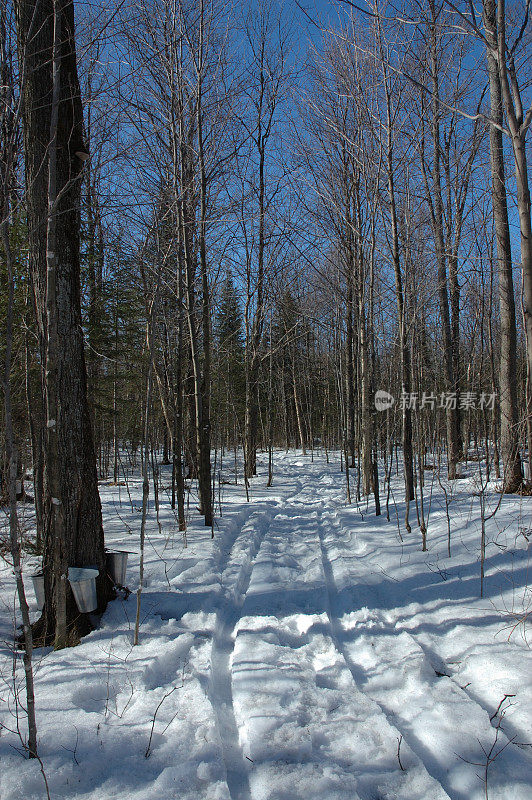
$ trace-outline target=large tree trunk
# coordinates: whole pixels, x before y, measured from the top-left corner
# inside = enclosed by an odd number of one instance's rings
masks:
[[[104,541],[93,444],[87,399],[87,386],[80,304],[79,241],[80,219],[80,177],[84,147],[82,136],[82,108],[77,72],[74,35],[74,7],[70,0],[15,0],[21,67],[23,71],[24,132],[30,264],[41,353],[46,368],[43,381],[46,404],[44,443],[45,466],[43,515],[45,594],[45,607],[35,629],[37,643],[53,644],[58,648],[76,643],[91,627],[88,616],[79,614],[66,577],[69,566],[96,566],[100,572],[98,587],[99,609],[103,610],[109,596],[109,585],[106,577]]]
[[[496,47],[497,35],[495,0],[484,0],[484,27],[488,39],[487,58],[490,90],[491,118],[494,124],[490,125],[490,151],[492,182],[492,197],[497,249],[501,337],[500,342],[499,402],[501,415],[501,452],[504,470],[504,491],[514,493],[521,485],[523,480],[518,446],[519,440],[517,393],[517,373],[516,358],[517,340],[510,235],[505,182],[503,141],[501,129],[503,119],[502,96],[498,67],[491,47]]]
[[[532,425],[532,239],[531,201],[528,175],[526,145],[526,138],[532,122],[532,105],[527,111],[523,108],[525,100],[522,96],[514,60],[514,53],[508,50],[506,40],[506,15],[505,0],[496,0],[496,8],[493,0],[485,0],[485,18],[489,20],[489,30],[488,47],[492,48],[491,56],[496,58],[501,90],[514,157],[518,215],[520,228],[521,254],[521,265],[523,280],[523,313],[526,338],[527,369],[526,412],[528,431]],[[529,441],[529,451],[528,455],[529,469],[532,468],[532,449]],[[527,6],[526,19],[529,15]]]

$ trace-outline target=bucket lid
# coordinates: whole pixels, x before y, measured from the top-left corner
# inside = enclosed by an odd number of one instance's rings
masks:
[[[68,567],[68,577],[69,581],[77,582],[91,579],[95,579],[100,574],[98,569],[83,567]]]

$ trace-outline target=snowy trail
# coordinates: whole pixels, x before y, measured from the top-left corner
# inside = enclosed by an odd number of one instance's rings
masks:
[[[491,719],[486,709],[452,678],[451,672],[440,658],[421,645],[417,638],[406,630],[396,629],[389,614],[379,609],[379,588],[368,577],[372,563],[359,559],[357,568],[350,570],[351,588],[341,599],[334,575],[333,560],[329,557],[327,541],[333,550],[342,538],[342,528],[333,512],[329,511],[322,517],[327,520],[329,536],[325,536],[322,518],[319,527],[320,543],[332,614],[331,623],[335,640],[355,679],[369,697],[377,702],[382,711],[423,763],[428,771],[442,786],[452,800],[469,800],[478,788],[474,774],[467,775],[462,769],[449,769],[453,757],[482,766],[483,759],[498,735],[496,751],[500,751],[497,781],[503,783],[511,779],[521,780],[524,786],[531,775],[531,762],[527,754],[514,747],[510,760],[506,761],[506,749],[513,743],[503,729],[496,732],[497,718]],[[481,748],[471,747],[469,732],[473,727]],[[493,786],[489,797],[498,797],[497,786]],[[357,582],[364,592],[364,606],[357,588]],[[351,603],[346,602],[346,594],[350,594]]]
[[[217,630],[214,637],[211,658],[211,679],[209,696],[215,712],[220,739],[228,789],[232,800],[249,800],[250,794],[248,771],[239,742],[238,730],[234,713],[232,688],[231,663],[234,644],[233,632],[235,623],[232,615],[226,620],[222,620],[220,615],[217,620]]]
[[[279,511],[272,508],[262,512],[251,505],[249,513],[241,516],[233,526],[236,535],[220,553],[221,586],[223,599],[217,613],[211,653],[211,672],[209,690],[209,698],[214,709],[226,773],[227,785],[232,800],[247,800],[251,797],[248,776],[249,768],[242,751],[234,712],[231,669],[235,638],[234,630],[237,625],[250,581],[254,562],[271,523]],[[294,495],[300,491],[301,485],[297,481]],[[244,526],[237,524],[245,520]]]
[[[355,682],[360,686],[365,683],[365,672],[350,655],[356,648],[355,643],[347,644],[346,632],[340,620],[340,612],[338,606],[338,591],[335,581],[333,567],[328,555],[325,539],[323,520],[323,514],[320,513],[318,524],[321,554],[329,601],[329,613],[332,632],[335,645],[345,660]],[[450,800],[459,800],[459,796],[455,795],[442,777],[441,773],[427,749],[413,736],[406,726],[401,724],[400,717],[387,709],[385,704],[378,703],[379,707],[391,725],[399,731],[401,742],[405,742],[415,753],[428,772],[447,792]],[[331,515],[327,515],[327,520],[332,527],[339,531],[339,525]],[[394,651],[390,660],[395,664],[398,657]],[[375,699],[374,695],[369,694]]]
[[[525,636],[507,635],[508,625],[516,626],[513,612],[528,608],[530,565],[521,529],[528,531],[532,500],[505,498],[495,524],[490,522],[485,599],[478,596],[478,521],[474,513],[474,482],[456,487],[463,500],[453,508],[453,559],[448,559],[445,502],[434,494],[428,553],[421,553],[418,531],[399,541],[395,524],[373,515],[371,503],[345,504],[345,480],[337,455],[328,463],[325,457],[276,452],[274,486],[266,488],[266,460],[259,460],[259,476],[251,482],[249,504],[241,485],[222,483],[223,509],[214,540],[198,518],[191,520],[185,549],[171,509],[160,506],[161,528],[149,519],[140,645],[133,648],[131,621],[135,616],[135,595],[111,603],[99,627],[74,650],[44,653],[36,673],[42,752],[54,799],[63,800],[282,800],[486,800],[483,761],[498,736],[488,776],[489,800],[529,800],[532,785],[531,652]],[[0,735],[0,794],[4,800],[42,800],[42,778],[37,765],[20,760],[7,733]],[[140,479],[130,485],[134,504],[120,503],[117,486],[101,488],[108,545],[133,551],[142,489]],[[0,600],[7,610],[13,601],[12,576],[6,568],[0,575]],[[136,586],[138,557],[130,557],[128,585]],[[7,652],[0,675],[10,680],[13,659]],[[495,713],[506,694],[503,718]]]
[[[403,743],[401,757],[408,766],[408,775],[400,769],[396,754],[400,733],[388,720],[376,702],[361,692],[356,683],[356,671],[341,646],[341,626],[331,610],[332,574],[327,567],[320,530],[323,499],[317,500],[315,487],[292,494],[269,522],[254,557],[243,599],[242,616],[238,622],[232,673],[233,712],[245,758],[249,759],[247,790],[253,798],[307,797],[369,800],[376,797],[447,800],[441,785],[430,777],[420,759]],[[331,484],[327,475],[321,493]]]
[[[219,695],[214,697],[221,735],[226,741],[228,780],[233,800],[291,797],[364,798],[387,797],[414,799],[470,800],[480,790],[475,769],[464,765],[483,758],[476,738],[457,736],[457,726],[475,730],[483,746],[489,749],[494,726],[487,712],[450,677],[436,675],[440,662],[436,656],[430,656],[410,632],[393,629],[379,597],[376,576],[383,572],[373,562],[371,548],[356,535],[366,524],[361,515],[352,515],[353,529],[345,531],[336,514],[343,506],[341,488],[330,473],[316,475],[308,463],[299,488],[281,497],[275,512],[261,519],[260,509],[243,528],[254,527],[252,552],[237,576],[237,606],[227,619],[220,618],[220,634],[213,648],[213,674],[220,676]],[[526,754],[514,753],[507,764],[502,753],[492,795],[497,798],[497,783],[513,778],[525,783],[531,767]],[[347,545],[352,549],[348,572],[352,590],[346,593],[335,577],[335,546],[345,555]],[[372,658],[386,676],[383,687],[371,676],[368,663]],[[499,747],[510,746],[509,738],[500,730]],[[343,707],[344,715],[335,721],[331,712]],[[389,756],[376,767],[375,752]],[[364,605],[354,585],[358,581],[364,592]],[[401,767],[396,754],[400,742]],[[291,473],[279,477],[284,484]],[[368,611],[373,599],[377,608]],[[296,786],[301,779],[306,788]]]

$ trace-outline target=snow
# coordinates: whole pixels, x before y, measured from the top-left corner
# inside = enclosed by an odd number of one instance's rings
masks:
[[[527,800],[532,794],[532,658],[525,627],[530,604],[528,539],[532,498],[504,497],[495,516],[487,522],[485,597],[479,598],[480,526],[478,464],[465,469],[466,478],[448,487],[453,555],[447,557],[447,518],[443,491],[436,482],[427,486],[428,552],[422,552],[418,527],[399,537],[397,520],[402,520],[401,475],[395,475],[389,521],[374,516],[372,500],[347,505],[339,458],[277,452],[273,488],[266,488],[265,459],[251,485],[251,502],[247,504],[243,487],[223,483],[223,504],[213,540],[193,509],[186,548],[164,491],[158,526],[153,507],[148,517],[146,561],[139,646],[132,646],[136,596],[112,602],[97,629],[77,647],[59,652],[36,651],[35,662],[39,751],[52,798],[159,800],[469,800],[485,798],[486,762],[488,800]],[[16,731],[16,701],[24,703],[22,663],[19,657],[14,684],[12,660],[14,583],[7,563],[0,567],[0,724],[0,797],[4,800],[29,800],[46,797],[40,763],[23,759]],[[131,504],[125,487],[103,484],[101,490],[107,546],[138,551],[141,487],[138,473],[128,479]],[[128,586],[137,588],[138,554],[128,563]],[[488,507],[493,511],[500,498],[489,484]],[[29,577],[27,585],[34,616],[38,616]],[[36,560],[27,558],[24,573],[29,576]],[[24,714],[19,708],[19,725],[24,732]]]

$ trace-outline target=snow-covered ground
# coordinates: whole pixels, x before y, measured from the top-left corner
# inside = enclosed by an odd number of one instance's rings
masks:
[[[480,511],[475,463],[468,467],[469,478],[448,486],[452,557],[447,556],[447,518],[443,492],[434,479],[428,528],[428,552],[422,552],[418,527],[408,535],[400,525],[404,505],[390,502],[391,521],[374,516],[372,503],[347,506],[338,457],[276,453],[274,486],[267,490],[263,460],[247,504],[242,486],[222,485],[223,504],[213,540],[193,512],[186,549],[163,491],[159,525],[150,508],[140,644],[132,647],[135,595],[111,603],[99,627],[74,650],[36,652],[36,689],[40,755],[52,798],[87,800],[439,800],[528,800],[532,795],[532,656],[526,637],[525,617],[531,605],[528,542],[532,530],[532,498],[505,498],[487,526],[485,597],[479,598]],[[14,589],[9,568],[3,563],[0,576],[0,666],[0,799],[27,800],[47,797],[39,763],[22,759],[17,735],[12,656]],[[138,551],[141,491],[138,475],[127,488],[101,485],[107,545]],[[128,565],[128,586],[137,588],[138,555]],[[22,673],[19,666],[16,683],[23,703]],[[401,498],[401,478],[395,477],[394,497]],[[490,494],[487,511],[495,507],[500,497]]]

